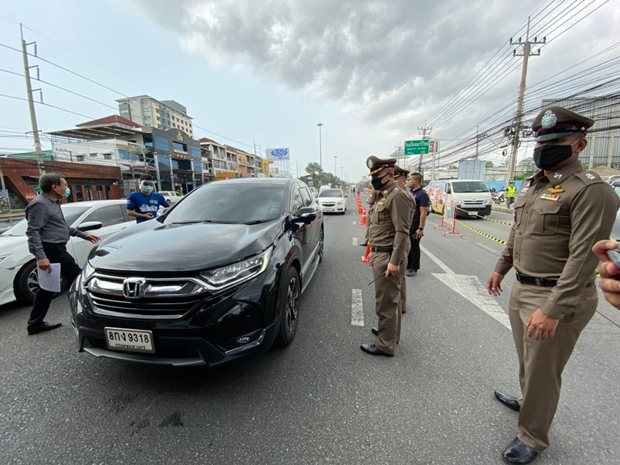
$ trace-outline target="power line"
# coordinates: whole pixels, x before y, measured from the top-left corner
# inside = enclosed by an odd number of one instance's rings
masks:
[[[90,119],[94,119],[93,117],[85,115],[53,105],[43,102],[37,102],[35,101],[34,103],[52,108],[69,113],[86,118]],[[26,99],[19,97],[12,96],[4,94],[0,94],[0,97],[3,97],[28,102],[28,99]]]

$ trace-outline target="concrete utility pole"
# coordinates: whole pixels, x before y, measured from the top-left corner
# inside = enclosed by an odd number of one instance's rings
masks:
[[[157,152],[153,152],[154,161],[156,172],[156,176],[157,180],[158,190],[162,190],[161,179],[158,156]]]
[[[322,169],[322,138],[321,129],[324,124],[322,123],[318,123],[317,125],[319,128],[319,140],[320,158],[320,163],[319,163]]]
[[[33,98],[33,92],[31,84],[30,69],[28,58],[27,46],[34,44],[35,46],[35,57],[37,54],[37,49],[36,42],[26,43],[23,37],[23,30],[21,22],[20,24],[20,30],[22,47],[22,51],[24,67],[24,72],[26,83],[27,94],[33,134],[35,144],[35,148],[37,155],[39,171],[39,175],[45,174],[45,168],[42,151],[38,126]]]
[[[418,130],[419,130],[421,135],[422,135],[422,140],[426,140],[428,135],[429,137],[432,130],[432,127],[427,127],[426,124],[426,119],[425,122],[424,127],[419,127]],[[418,172],[422,173],[422,170],[423,156],[421,153],[420,156],[418,168]]]
[[[535,53],[531,53],[531,45],[546,44],[546,36],[542,41],[538,41],[536,36],[533,41],[529,40],[530,19],[528,16],[528,23],[525,43],[520,39],[514,43],[511,37],[510,43],[522,46],[522,53],[517,53],[517,49],[513,50],[513,56],[523,56],[523,62],[519,92],[517,111],[515,120],[512,147],[506,179],[507,184],[513,180],[515,168],[518,146],[519,148],[521,126],[525,91],[529,57],[532,56],[540,56],[540,49]]]
[[[334,164],[335,162],[334,167],[334,176],[337,177],[337,160],[338,156],[334,156],[334,161],[335,159]]]

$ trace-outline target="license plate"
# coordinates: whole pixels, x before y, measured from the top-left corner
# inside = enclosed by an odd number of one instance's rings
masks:
[[[477,212],[473,211],[468,212],[468,215],[471,216],[476,216],[477,214]]]
[[[147,330],[130,330],[119,328],[106,327],[104,330],[108,348],[112,350],[118,350],[139,352],[146,353],[155,353],[152,332]]]
[[[324,208],[323,211],[329,212],[333,211],[333,208]]]

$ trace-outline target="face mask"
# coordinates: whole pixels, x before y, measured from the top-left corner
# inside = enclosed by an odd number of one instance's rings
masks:
[[[372,176],[371,183],[373,187],[376,191],[380,191],[384,185],[383,178],[373,177]]]
[[[143,193],[147,194],[151,194],[153,191],[153,187],[151,186],[145,185],[144,187],[143,185],[141,189]]]
[[[544,145],[534,149],[533,158],[536,166],[540,169],[545,170],[549,170],[557,166],[572,156],[572,146],[579,141],[577,141],[570,145]]]
[[[68,186],[62,196],[64,198],[68,198],[71,194],[71,190]]]

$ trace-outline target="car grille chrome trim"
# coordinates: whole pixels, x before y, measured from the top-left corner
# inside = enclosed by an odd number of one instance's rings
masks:
[[[100,315],[128,318],[155,319],[177,319],[181,317],[210,295],[208,286],[199,280],[192,278],[144,278],[113,276],[100,273],[94,273],[85,284],[85,291],[92,305],[93,312]],[[130,288],[132,294],[128,296],[127,282],[135,283],[139,282],[141,287],[136,295],[134,288]]]

